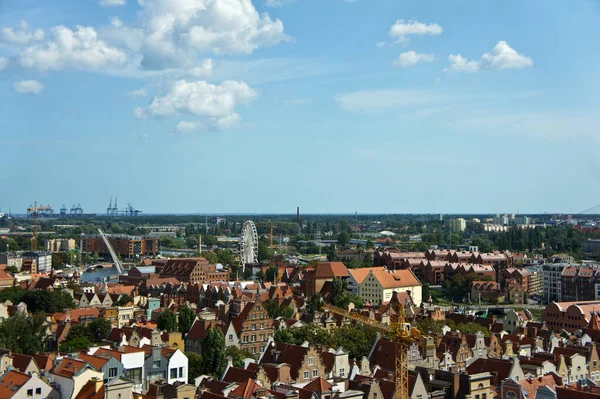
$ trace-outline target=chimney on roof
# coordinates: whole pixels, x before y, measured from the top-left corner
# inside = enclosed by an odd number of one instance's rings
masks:
[[[95,385],[95,393],[97,393],[101,388],[103,384],[103,380],[99,378],[95,377],[94,376],[91,380]]]

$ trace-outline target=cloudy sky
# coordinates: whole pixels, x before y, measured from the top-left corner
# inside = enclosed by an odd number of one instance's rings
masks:
[[[600,3],[596,0],[566,1],[386,0],[0,0],[0,160],[0,207],[21,213],[33,200],[58,207],[80,203],[86,212],[103,212],[112,196],[147,212],[294,212],[297,205],[305,212],[444,212],[578,212],[598,203],[600,100]]]

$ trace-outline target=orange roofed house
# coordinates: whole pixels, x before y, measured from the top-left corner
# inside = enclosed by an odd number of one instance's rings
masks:
[[[353,269],[349,271],[350,277],[348,283],[348,288],[364,300],[376,304],[382,304],[391,300],[394,292],[405,292],[410,295],[414,305],[419,306],[422,301],[422,288],[421,283],[410,269],[390,270],[384,267],[373,267],[369,268]]]
[[[336,277],[342,279],[349,279],[349,273],[347,267],[341,262],[320,262],[316,266],[306,269],[304,273],[305,287],[305,295],[308,297],[320,293],[326,282],[331,282]]]

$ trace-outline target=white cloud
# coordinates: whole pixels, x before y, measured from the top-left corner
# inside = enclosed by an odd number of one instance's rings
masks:
[[[126,5],[126,0],[98,0],[98,4],[103,7],[107,7],[122,6]]]
[[[98,38],[95,29],[90,27],[77,26],[76,32],[64,26],[57,26],[51,29],[52,38],[43,44],[31,46],[22,50],[20,54],[20,62],[24,67],[37,69],[42,71],[51,70],[57,70],[69,68],[95,70],[125,65],[127,57],[125,52],[118,48],[109,45]]]
[[[191,77],[201,78],[211,76],[214,68],[214,64],[212,59],[206,59],[196,67],[187,70],[187,75]]]
[[[149,69],[160,69],[192,63],[198,52],[206,54],[249,54],[259,47],[273,45],[289,38],[284,33],[283,23],[278,19],[272,20],[267,13],[259,14],[251,0],[146,0],[141,4],[143,8],[141,14],[144,37],[142,49],[142,67]]]
[[[449,58],[450,66],[451,69],[459,72],[463,72],[474,73],[480,71],[480,63],[476,61],[469,61],[464,57],[460,55],[456,55],[450,54],[448,58]]]
[[[482,62],[487,68],[504,70],[502,69],[519,69],[533,66],[533,60],[530,58],[518,53],[517,51],[510,47],[506,41],[499,41],[494,48],[491,53],[485,53],[482,57]]]
[[[35,95],[39,94],[44,90],[45,86],[41,83],[35,80],[25,80],[14,83],[13,88],[16,92],[24,94],[35,94]]]
[[[8,67],[9,63],[9,62],[8,58],[4,57],[0,57],[0,72],[1,72]]]
[[[133,90],[127,93],[127,95],[131,98],[137,99],[141,98],[146,97],[147,93],[146,89],[142,88],[143,89],[139,89]]]
[[[219,129],[226,129],[231,128],[235,126],[239,123],[240,117],[238,114],[234,113],[233,114],[223,117],[217,119],[214,123],[215,127]]]
[[[176,131],[182,133],[188,133],[194,131],[198,128],[198,123],[194,122],[192,122],[182,121],[178,123],[176,127]]]
[[[17,26],[13,28],[11,27],[3,28],[0,35],[0,39],[4,42],[10,44],[20,46],[26,45],[32,42],[39,41],[43,40],[44,36],[44,32],[40,29],[32,30],[28,24],[24,21],[20,21]]]
[[[461,55],[449,54],[450,69],[455,71],[473,73],[488,69],[493,70],[520,69],[533,66],[533,60],[519,53],[508,45],[507,41],[499,41],[490,53],[484,53],[479,61],[472,60],[470,61]]]
[[[379,42],[377,42],[376,45],[376,47],[380,48],[384,47],[387,43],[383,41]]]
[[[147,114],[145,110],[144,109],[140,107],[136,107],[133,111],[135,118],[140,119],[145,119],[147,118]]]
[[[420,53],[411,50],[407,52],[402,53],[396,61],[394,61],[394,66],[401,67],[406,67],[413,66],[421,62],[432,62],[436,59],[432,54]]]
[[[240,104],[248,104],[257,97],[257,93],[244,82],[226,81],[219,85],[210,84],[204,81],[189,82],[185,80],[179,80],[172,83],[167,93],[159,97],[155,97],[148,107],[148,111],[153,115],[161,117],[174,116],[184,113],[199,116],[213,118],[223,118],[231,116],[235,113],[236,106]]]
[[[391,38],[398,42],[405,42],[409,40],[408,37],[412,35],[439,35],[443,32],[443,28],[439,25],[435,23],[431,23],[427,24],[419,22],[420,21],[410,20],[406,21],[400,18],[390,29],[388,33]]]

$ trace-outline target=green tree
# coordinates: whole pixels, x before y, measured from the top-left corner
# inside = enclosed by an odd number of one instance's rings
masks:
[[[332,292],[331,303],[336,306],[337,306],[338,302],[347,292],[347,281],[339,278],[335,276],[332,282]]]
[[[14,266],[11,265],[6,268],[6,271],[14,275],[14,274],[18,273],[18,269]]]
[[[178,327],[177,318],[174,313],[167,309],[158,316],[157,323],[157,327],[161,330],[165,330],[169,332],[176,332]]]
[[[343,309],[347,309],[350,303],[354,304],[356,309],[360,309],[364,306],[364,302],[361,297],[358,296],[352,293],[347,292],[339,299],[338,300],[336,306],[341,308]]]
[[[287,329],[279,329],[275,332],[274,339],[275,341],[279,342],[283,342],[291,344],[295,344],[295,342],[294,335]]]
[[[227,356],[231,356],[234,367],[244,368],[244,359],[249,358],[255,359],[253,355],[246,351],[244,351],[239,348],[235,346],[228,346],[226,352]]]
[[[202,375],[202,356],[199,354],[191,352],[185,352],[188,359],[188,377],[189,381],[193,381],[197,377]]]
[[[259,270],[256,274],[256,278],[260,281],[265,281],[266,277],[266,274],[262,271],[264,270]]]
[[[215,253],[211,251],[207,251],[209,252],[204,252],[200,255],[203,257],[211,264],[214,264],[219,263],[219,259],[216,253]]]
[[[279,270],[278,270],[277,266],[271,266],[267,269],[266,274],[266,280],[270,282],[276,282]]]
[[[0,325],[0,347],[22,354],[32,355],[46,351],[48,341],[46,316],[42,313],[31,316],[27,316],[17,313],[12,317],[5,320]]]
[[[225,338],[222,331],[218,328],[210,328],[207,332],[206,337],[202,343],[202,373],[205,374],[211,375],[216,378],[220,378],[225,369],[227,362],[226,356],[227,356],[225,341]]]
[[[258,258],[259,262],[266,261],[272,258],[272,251],[269,247],[268,244],[265,239],[261,238],[260,240],[259,238],[258,251]]]
[[[196,314],[193,309],[187,306],[185,306],[179,310],[178,319],[179,331],[184,334],[187,334],[194,322],[196,318]]]
[[[321,296],[315,294],[310,297],[306,303],[306,309],[307,313],[312,314],[320,310],[321,308]]]
[[[89,323],[86,327],[88,336],[93,343],[100,343],[107,338],[111,331],[112,327],[110,322],[104,318],[98,318]]]
[[[342,232],[338,234],[337,240],[339,245],[343,247],[347,246],[348,245],[350,240],[350,236],[348,232],[346,231],[342,231]]]
[[[117,301],[115,304],[117,306],[123,306],[130,302],[133,302],[134,300],[135,299],[131,296],[127,294],[123,294]]]
[[[334,261],[336,257],[335,250],[335,246],[332,244],[331,244],[326,248],[325,253],[326,251],[327,260],[331,262],[332,261]]]
[[[64,352],[76,352],[82,350],[87,350],[93,344],[87,336],[80,336],[82,337],[77,337],[73,339],[68,339],[60,345],[60,350]]]
[[[226,266],[231,264],[233,260],[233,252],[229,249],[223,249],[218,252],[218,263],[220,263]]]

